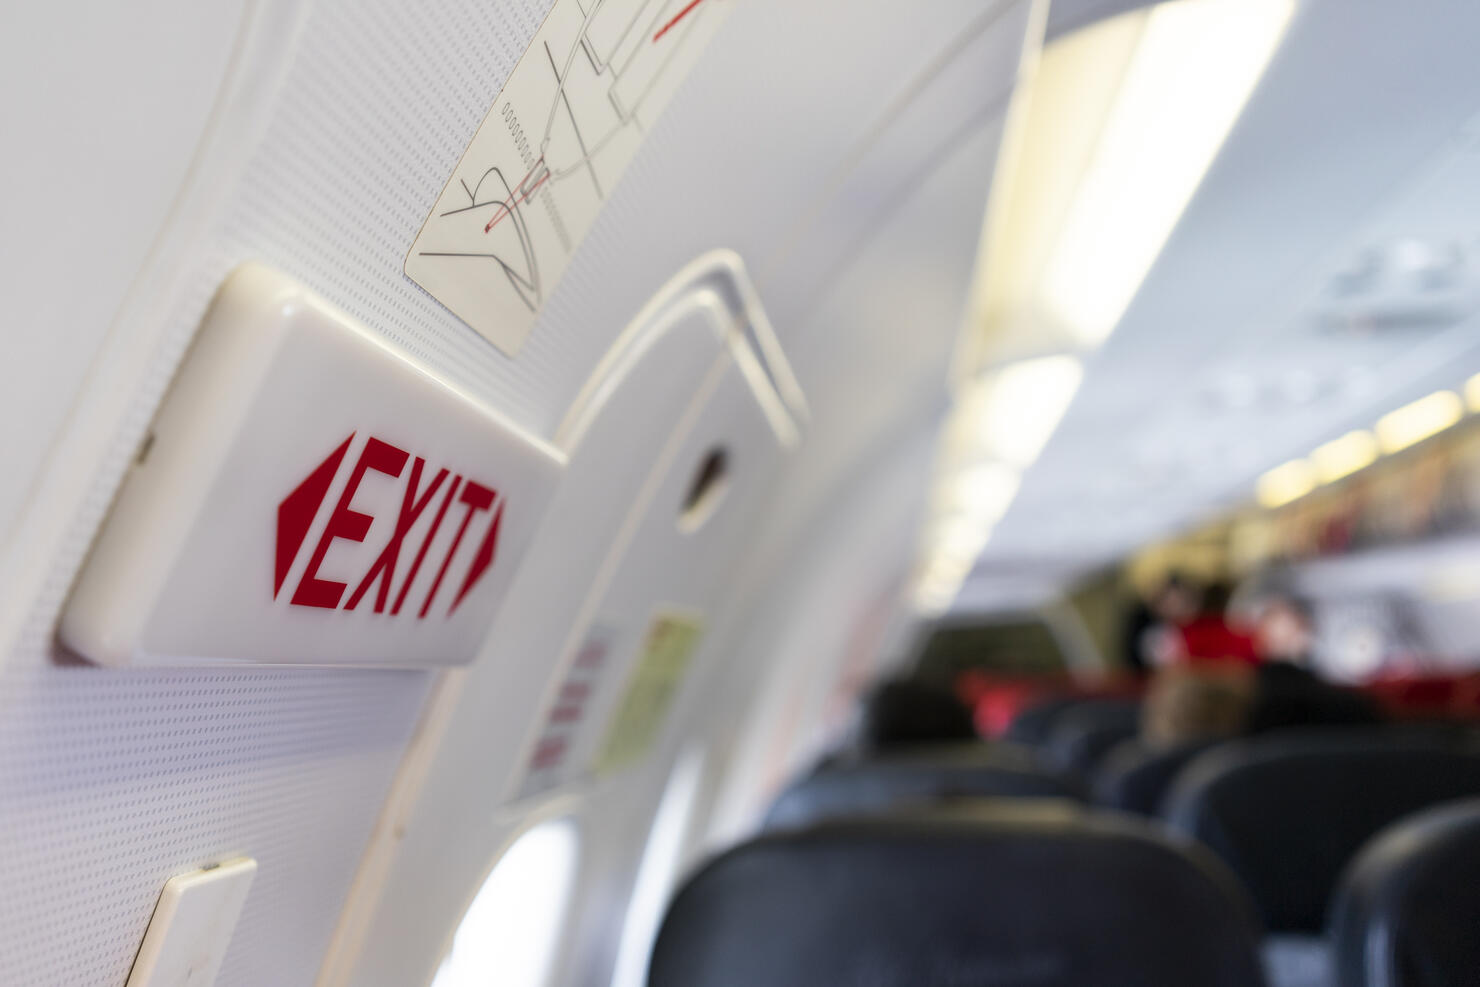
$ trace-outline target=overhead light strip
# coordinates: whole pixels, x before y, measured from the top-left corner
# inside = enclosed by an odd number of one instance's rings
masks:
[[[1378,420],[1375,430],[1380,445],[1384,453],[1393,453],[1417,444],[1458,422],[1464,416],[1464,402],[1453,391],[1438,391],[1387,414]]]
[[[1294,8],[1293,0],[1176,0],[1153,9],[1044,273],[1043,292],[1049,310],[1084,346],[1101,344],[1120,320],[1248,100],[1285,31]]]
[[[1375,463],[1381,455],[1399,452],[1434,436],[1460,422],[1466,414],[1466,400],[1453,390],[1439,390],[1379,417],[1372,431],[1355,430],[1316,448],[1308,457],[1287,462],[1263,474],[1256,482],[1256,500],[1264,508],[1281,507],[1313,491],[1318,485],[1333,483]],[[1480,409],[1480,373],[1467,381],[1464,389],[1472,412]]]

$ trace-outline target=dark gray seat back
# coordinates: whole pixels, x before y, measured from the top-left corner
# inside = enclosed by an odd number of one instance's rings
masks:
[[[1462,987],[1480,979],[1480,798],[1438,806],[1395,823],[1367,844],[1345,874],[1332,909],[1329,934],[1342,987]]]
[[[993,797],[1085,799],[1085,792],[1078,781],[1042,765],[1035,753],[1015,745],[974,742],[965,744],[909,747],[875,753],[853,752],[825,760],[816,770],[793,783],[777,798],[766,817],[765,828],[792,827],[843,816],[872,813],[910,805],[926,805],[952,799]]]
[[[1172,828],[1207,845],[1223,859],[1249,889],[1268,929],[1273,932],[1318,932],[1324,927],[1327,907],[1340,874],[1369,838],[1393,821],[1438,803],[1480,794],[1480,752],[1426,739],[1422,736],[1376,728],[1354,732],[1339,730],[1269,735],[1226,743],[1195,759],[1178,777],[1162,814]]]
[[[1235,883],[1209,855],[1172,842],[1128,816],[1095,817],[1067,805],[1018,802],[838,821],[763,836],[721,855],[691,877],[670,906],[651,959],[649,987],[1143,987],[1258,987],[1264,983],[1256,954],[1256,932]]]

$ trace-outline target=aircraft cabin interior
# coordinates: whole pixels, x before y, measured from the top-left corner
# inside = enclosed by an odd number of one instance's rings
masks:
[[[1480,3],[1458,0],[0,0],[3,351],[0,405],[0,987],[1480,987]]]

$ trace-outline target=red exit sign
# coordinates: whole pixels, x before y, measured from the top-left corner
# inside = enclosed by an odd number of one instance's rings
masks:
[[[453,576],[455,587],[443,615],[451,615],[488,571],[495,558],[504,504],[496,489],[444,467],[432,471],[424,458],[371,435],[351,467],[344,464],[355,436],[353,432],[278,504],[273,595],[279,597],[316,519],[329,501],[328,493],[343,467],[350,471],[304,569],[287,595],[291,606],[354,610],[363,604],[376,613],[402,614],[413,585],[428,563],[436,574],[409,612],[425,619],[433,610],[460,549],[473,528],[478,547]],[[366,571],[353,584],[324,576],[319,572],[334,541],[364,543],[376,518],[356,506],[356,497],[369,470],[401,482],[399,504],[394,510],[394,526]],[[446,522],[455,532],[438,559],[427,557]],[[408,536],[435,502],[436,506],[415,544],[407,546]]]
[[[224,282],[150,427],[151,440],[123,482],[64,609],[58,637],[71,651],[104,665],[189,665],[235,663],[401,667],[449,666],[470,663],[482,650],[557,489],[567,459],[563,452],[522,430],[489,406],[498,393],[470,394],[283,275],[248,264]]]

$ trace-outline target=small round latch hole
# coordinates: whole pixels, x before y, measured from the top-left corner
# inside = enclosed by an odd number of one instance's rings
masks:
[[[723,447],[713,447],[705,456],[695,472],[683,501],[678,520],[678,528],[687,534],[698,530],[714,512],[728,490],[729,484],[728,455]]]

